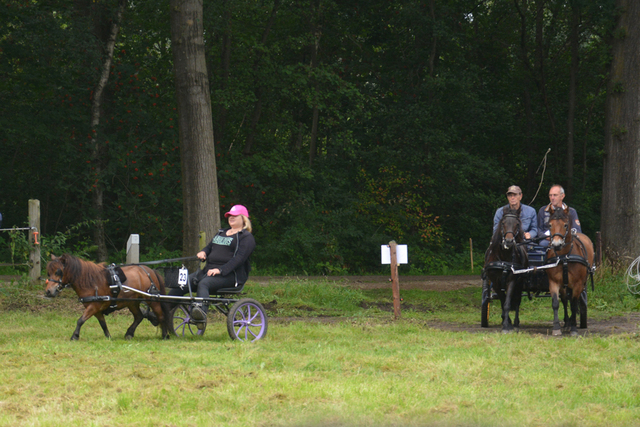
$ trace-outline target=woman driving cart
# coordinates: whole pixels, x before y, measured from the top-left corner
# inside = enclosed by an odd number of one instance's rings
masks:
[[[255,248],[255,240],[252,234],[252,228],[247,208],[242,205],[234,205],[225,215],[230,227],[219,230],[208,245],[195,255],[206,263],[203,269],[189,275],[189,286],[192,292],[196,292],[198,297],[207,298],[221,289],[236,288],[243,285],[247,281],[250,269],[249,258]],[[199,329],[204,328],[207,314],[207,304],[194,303],[191,312],[192,319],[197,322]],[[184,295],[190,291],[186,288],[171,288],[168,295],[179,296]]]

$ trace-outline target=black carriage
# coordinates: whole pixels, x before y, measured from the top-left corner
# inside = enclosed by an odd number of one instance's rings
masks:
[[[188,296],[162,296],[161,299],[176,305],[170,311],[173,322],[173,328],[175,333],[180,336],[191,335],[202,335],[207,327],[207,320],[199,321],[192,317],[191,312],[195,303],[206,305],[214,308],[226,317],[227,331],[232,339],[243,341],[254,341],[266,337],[268,321],[264,307],[257,300],[250,298],[240,298],[244,285],[240,285],[236,287],[220,289],[208,298],[195,297],[189,289]],[[182,267],[164,267],[165,287],[170,288],[179,288],[180,275],[188,275],[186,268]]]
[[[547,263],[546,257],[547,247],[537,245],[530,242],[525,242],[529,264],[528,269],[513,263],[500,261],[487,265],[484,269],[491,268],[501,270],[503,274],[514,274],[519,276],[522,281],[523,297],[525,296],[530,299],[535,298],[550,298],[548,278],[545,269],[556,267],[564,262],[580,262],[580,260],[570,258],[549,260],[553,262]],[[488,288],[483,290],[482,296],[481,319],[481,327],[488,327],[492,301],[496,301],[500,302],[491,283]],[[580,328],[583,329],[587,328],[587,289],[586,285],[579,301],[580,317]],[[593,267],[589,267],[591,271]]]

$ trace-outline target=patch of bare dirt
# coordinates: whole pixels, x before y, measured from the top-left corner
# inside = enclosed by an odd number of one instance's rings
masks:
[[[409,290],[414,289],[432,291],[450,291],[470,287],[481,287],[481,279],[479,274],[472,276],[399,276],[400,290]],[[251,281],[264,285],[285,279],[314,280],[324,280],[360,289],[391,289],[391,278],[387,276],[316,276],[312,277],[304,276],[298,277],[292,276],[286,277],[252,277]],[[631,313],[625,316],[615,317],[604,320],[596,320],[588,319],[588,329],[578,329],[579,336],[600,335],[631,334],[640,334],[640,313]],[[501,333],[501,325],[491,325],[487,328],[481,328],[480,323],[480,310],[478,316],[478,324],[474,325],[440,322],[428,322],[428,326],[437,329],[449,331],[461,331],[475,333]],[[552,322],[541,324],[522,324],[518,332],[551,337]],[[345,320],[344,318],[328,317],[315,317],[311,318],[282,318],[272,319],[278,322],[302,321],[309,322],[337,322]],[[383,310],[393,313],[393,306],[387,303],[388,307],[377,307]],[[412,308],[403,304],[404,310]],[[568,335],[567,330],[563,334]]]

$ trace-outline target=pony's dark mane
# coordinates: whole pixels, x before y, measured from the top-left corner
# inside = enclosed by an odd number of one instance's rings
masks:
[[[69,254],[64,254],[59,258],[64,266],[64,276],[63,281],[73,284],[79,288],[85,288],[94,287],[107,282],[107,272],[104,264],[97,264],[83,260]]]

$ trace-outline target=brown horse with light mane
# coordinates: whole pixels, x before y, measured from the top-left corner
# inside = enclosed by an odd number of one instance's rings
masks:
[[[134,317],[134,321],[125,334],[125,339],[133,338],[135,330],[144,318],[139,305],[143,300],[148,304],[158,320],[162,330],[162,338],[168,339],[173,329],[167,304],[151,300],[145,296],[121,287],[112,292],[109,283],[110,272],[105,265],[82,260],[66,253],[60,257],[52,256],[52,260],[47,265],[47,275],[45,295],[49,297],[56,297],[64,287],[72,287],[86,308],[77,322],[77,326],[70,340],[78,340],[81,327],[91,316],[95,316],[98,320],[106,337],[111,338],[103,315],[128,307]],[[122,266],[122,270],[126,278],[122,284],[146,293],[165,295],[164,279],[153,270],[145,266],[138,265]],[[117,301],[109,300],[116,297]]]
[[[581,294],[585,288],[588,277],[591,273],[594,260],[594,248],[592,242],[585,234],[579,233],[574,234],[570,228],[569,208],[564,209],[551,207],[549,220],[550,242],[546,256],[547,264],[559,263],[556,267],[546,269],[554,314],[553,332],[554,336],[562,335],[558,314],[559,304],[558,296],[561,296],[565,312],[565,327],[570,327],[570,332],[573,337],[577,335],[576,315]],[[567,319],[567,303],[570,299],[571,317]]]

